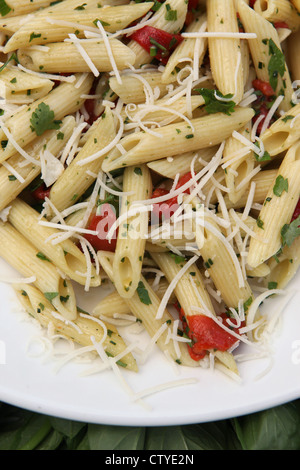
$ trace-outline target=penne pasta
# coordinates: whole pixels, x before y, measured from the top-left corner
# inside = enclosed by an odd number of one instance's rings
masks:
[[[288,111],[274,122],[264,133],[262,137],[262,143],[264,147],[265,151],[267,151],[271,157],[276,156],[287,150],[295,143],[296,143],[299,137],[300,115],[300,104],[297,104]]]
[[[67,275],[70,279],[75,281],[81,285],[85,285],[86,279],[82,273],[87,272],[87,262],[84,255],[77,245],[70,240],[65,240],[58,244],[54,245],[47,242],[48,238],[59,234],[58,230],[40,224],[40,214],[20,199],[15,199],[12,203],[9,213],[8,220],[11,225],[39,250],[41,259],[50,260],[59,270]],[[91,266],[91,278],[90,285],[93,287],[101,285],[101,279],[94,266]]]
[[[111,6],[102,9],[97,7],[91,8],[78,7],[62,10],[53,8],[40,12],[30,20],[25,22],[11,37],[4,48],[4,52],[7,53],[19,48],[23,48],[37,44],[44,44],[62,41],[67,38],[69,34],[75,34],[78,30],[82,32],[85,28],[90,28],[93,32],[97,32],[97,20],[106,25],[105,30],[112,33],[124,28],[134,21],[148,12],[153,3],[140,3],[142,4]],[[99,31],[99,38],[101,36]]]
[[[77,316],[76,300],[73,288],[71,282],[62,278],[54,265],[49,261],[45,260],[39,255],[39,251],[19,232],[10,224],[0,222],[1,256],[22,275],[26,277],[35,276],[34,285],[43,293],[45,298],[51,301],[52,305],[56,308],[61,315],[68,320],[74,320]]]
[[[228,196],[231,202],[234,203],[238,201],[248,189],[250,185],[244,185],[238,190],[241,183],[253,171],[255,164],[255,159],[252,151],[242,150],[246,147],[232,136],[227,139],[224,149],[224,167],[226,164],[225,173],[225,177],[226,185],[229,190]],[[249,127],[243,128],[239,132],[246,137],[249,135]],[[235,160],[236,155],[241,151],[241,158]]]
[[[157,88],[161,99],[167,92],[167,85],[162,82],[162,74],[155,69],[148,72],[146,68],[144,72],[138,74],[131,72],[122,75],[122,83],[118,83],[116,77],[111,77],[109,80],[109,84],[114,93],[120,97],[125,104],[132,103],[137,104],[144,103],[148,94],[154,93]]]
[[[124,299],[115,291],[108,295],[96,305],[92,312],[94,316],[99,317],[102,315],[107,317],[112,317],[116,314],[121,315],[126,315],[131,314],[130,308]],[[162,299],[163,296],[169,284],[162,278],[156,288],[154,285],[154,281],[149,283],[159,298]],[[175,303],[176,299],[174,294],[170,299],[170,303]]]
[[[176,81],[177,75],[181,69],[185,67],[185,65],[192,65],[195,70],[195,79],[197,79],[199,75],[199,68],[201,65],[207,50],[207,38],[201,38],[197,39],[191,38],[186,38],[175,50],[171,55],[161,77],[162,83],[171,83]],[[198,32],[206,29],[207,25],[207,18],[206,13],[195,19],[186,29],[186,33]]]
[[[281,95],[279,106],[279,110],[287,111],[290,107],[293,91],[290,75],[281,48],[280,42],[277,31],[271,23],[251,8],[242,0],[237,0],[237,10],[244,28],[246,32],[256,32],[256,38],[249,40],[249,47],[251,56],[256,72],[257,78],[263,81],[271,84],[275,96]],[[277,70],[277,65],[275,65],[273,57],[277,57],[281,64],[280,70]]]
[[[300,197],[300,146],[299,142],[291,147],[286,154],[271,185],[264,203],[257,220],[257,224],[254,231],[257,236],[251,239],[247,261],[250,266],[255,267],[266,261],[278,252],[282,244],[282,236],[281,231],[283,226],[289,223],[291,219],[297,204]]]
[[[26,284],[15,284],[14,289],[21,304],[26,311],[40,323],[42,327],[49,329],[52,325],[53,331],[53,336],[58,335],[74,342],[81,346],[93,346],[92,337],[98,343],[102,343],[105,348],[106,354],[110,357],[120,356],[121,358],[117,363],[118,365],[134,372],[138,371],[136,361],[131,353],[126,353],[126,345],[115,326],[96,319],[91,315],[87,314],[83,314],[79,311],[76,319],[71,322],[67,321],[60,317],[58,311],[54,310],[53,306],[36,287]]]
[[[216,146],[206,148],[204,149],[200,149],[199,151],[189,152],[177,155],[173,157],[161,159],[148,163],[147,164],[150,169],[167,178],[174,179],[178,173],[181,177],[188,172],[191,168],[192,162],[194,166],[194,170],[196,173],[202,169],[203,165],[202,161],[209,162],[213,157],[216,154],[218,147]]]
[[[217,87],[223,95],[232,95],[232,99],[237,103],[240,102],[244,93],[244,82],[240,46],[240,39],[228,38],[209,38],[208,43],[211,65],[212,74]],[[228,0],[226,3],[221,0],[210,0],[207,4],[207,32],[226,32],[230,31],[238,33],[237,13],[234,0]],[[219,15],[214,15],[217,10]]]
[[[0,211],[4,209],[26,188],[32,183],[34,179],[38,177],[41,172],[41,167],[39,164],[39,155],[46,145],[53,156],[58,156],[73,132],[75,125],[75,120],[73,116],[68,116],[63,119],[59,130],[49,130],[39,137],[32,143],[25,147],[26,154],[38,162],[36,163],[29,162],[24,167],[23,164],[27,162],[23,155],[17,154],[7,159],[8,167],[0,166],[0,184],[1,188],[0,197]],[[18,175],[19,179],[11,172],[13,171]]]
[[[111,70],[111,61],[106,47],[104,43],[100,43],[96,40],[85,42],[83,40],[79,43],[85,52],[80,52],[76,46],[77,42],[72,43],[62,42],[48,44],[44,51],[31,48],[21,49],[18,54],[18,60],[23,66],[28,67],[35,71],[39,71],[41,66],[43,71],[50,73],[62,73],[89,72],[93,69],[84,55],[86,54],[97,71],[96,75],[102,72],[106,72]],[[112,53],[115,58],[117,68],[121,70],[134,63],[135,55],[128,47],[116,39],[110,42]],[[68,59],[66,62],[66,56]]]
[[[129,215],[134,202],[148,198],[152,191],[152,184],[150,172],[146,165],[128,167],[124,172],[123,191],[129,195],[122,200],[120,215],[122,222],[119,228],[113,265],[113,274],[114,284],[120,296],[124,298],[131,298],[134,294],[138,286],[140,279],[143,259],[148,228],[149,216],[148,212],[141,213],[131,216]]]
[[[292,279],[294,278],[298,271],[300,264],[300,240],[298,237],[290,247],[286,246],[275,256],[269,259],[268,266],[270,271],[267,277],[265,282],[266,286],[275,288],[282,289],[286,288]]]
[[[174,319],[167,310],[164,311],[162,317],[158,319],[156,317],[158,308],[160,304],[160,300],[142,275],[141,277],[140,289],[145,295],[147,299],[143,298],[141,292],[137,291],[135,293],[131,298],[125,298],[132,313],[134,315],[141,321],[144,327],[151,337],[156,337],[156,334],[161,331],[160,335],[155,341],[160,350],[164,353],[168,353],[173,360],[183,365],[198,366],[197,362],[191,360],[185,343],[178,343],[179,350],[176,349],[172,341],[166,342],[168,333],[168,330],[172,330]],[[98,252],[99,260],[103,268],[111,280],[113,279],[113,254],[108,252]]]
[[[299,29],[300,23],[299,16],[297,11],[294,7],[293,2],[286,0],[257,0],[254,6],[254,10],[270,22],[276,25],[276,23],[285,22],[290,30],[295,30]]]
[[[268,357],[272,364],[273,349],[268,343],[276,320],[264,300],[283,292],[299,273],[300,208],[299,177],[300,80],[298,62],[300,18],[298,1],[276,0],[250,2],[242,0],[157,1],[101,0],[62,0],[58,2],[19,0],[5,0],[0,7],[0,258],[4,260],[1,282],[11,283],[24,310],[38,322],[46,340],[66,339],[75,349],[59,361],[59,366],[86,352],[98,363],[86,372],[114,371],[134,400],[141,395],[132,391],[117,366],[146,375],[163,360],[174,366],[193,367],[195,378],[204,380],[215,369],[240,382],[244,375],[242,359]],[[6,275],[7,262],[20,276],[13,278]],[[170,385],[191,383],[183,379]],[[251,351],[244,354],[243,342]]]
[[[97,159],[88,166],[88,174],[86,166],[80,166],[79,163],[89,156],[107,145],[112,141],[116,134],[115,127],[111,110],[108,107],[89,138],[66,169],[53,185],[49,195],[49,199],[59,211],[63,210],[73,205],[85,192],[95,180],[98,173],[101,168],[102,161],[105,155]]]
[[[300,31],[298,30],[299,31],[293,33],[288,37],[287,41],[288,47],[287,51],[289,63],[289,67],[292,79],[294,81],[300,78],[300,67],[299,62],[296,58],[299,56],[300,48]]]
[[[206,116],[192,120],[190,124],[184,123],[172,124],[163,127],[156,132],[158,136],[150,134],[145,134],[141,132],[123,138],[120,143],[126,152],[123,156],[118,149],[112,150],[107,156],[103,163],[102,167],[104,171],[110,171],[125,166],[144,163],[155,160],[160,158],[163,151],[165,158],[180,154],[180,149],[187,151],[191,151],[215,145],[221,142],[231,134],[234,128],[241,126],[250,120],[254,112],[250,109],[242,108],[235,111],[233,115],[229,116],[217,114]],[[218,130],[221,125],[222,133]]]
[[[80,108],[84,101],[81,97],[82,93],[88,93],[92,82],[92,77],[88,77],[78,89],[74,84],[66,83],[61,84],[44,97],[27,106],[22,110],[8,119],[5,123],[5,128],[9,131],[5,134],[3,125],[0,134],[1,140],[7,139],[7,133],[11,135],[15,142],[15,145],[10,138],[5,148],[0,150],[0,162],[4,161],[18,152],[19,147],[21,148],[30,143],[45,130],[49,130],[44,128],[43,119],[46,119],[46,123],[50,128],[59,129],[61,124],[60,120],[68,114],[75,112]],[[46,118],[43,117],[46,113]]]
[[[31,75],[23,71],[16,67],[12,67],[8,66],[3,70],[0,76],[0,87],[5,90],[5,97],[6,102],[20,104],[26,104],[43,97],[51,91],[54,85],[52,81],[48,79]]]

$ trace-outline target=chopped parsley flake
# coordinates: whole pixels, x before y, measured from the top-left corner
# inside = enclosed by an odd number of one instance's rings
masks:
[[[51,260],[47,258],[42,252],[38,252],[36,255],[38,258],[44,261],[49,261]]]
[[[148,305],[152,304],[149,294],[143,282],[141,281],[140,281],[137,288],[137,293],[141,302],[146,305]]]
[[[31,123],[31,130],[36,132],[38,136],[42,135],[46,130],[55,129],[59,129],[62,121],[54,120],[54,112],[50,109],[49,105],[48,105],[43,102],[38,105],[38,106],[32,114],[30,121]]]
[[[30,43],[33,39],[41,37],[41,33],[35,34],[37,33],[32,32],[30,35],[30,37],[29,41]]]
[[[269,82],[273,90],[275,91],[277,87],[278,83],[278,76],[283,77],[286,69],[285,63],[285,59],[283,53],[277,46],[271,38],[268,40],[269,47],[269,51],[270,59],[268,64]]]
[[[7,4],[5,1],[6,0],[0,0],[0,13],[2,17],[7,15],[11,10],[11,9]]]
[[[276,196],[281,197],[281,196],[284,191],[288,192],[288,181],[287,177],[286,179],[281,175],[279,175],[276,179],[276,180],[275,184],[273,188],[273,192]]]
[[[235,111],[235,107],[236,103],[229,99],[234,96],[231,94],[223,95],[220,91],[203,88],[197,89],[196,90],[199,94],[203,96],[205,103],[205,110],[210,114],[221,112],[230,115]]]
[[[290,247],[294,241],[299,235],[300,237],[300,216],[298,216],[294,221],[289,224],[285,224],[282,228],[281,231],[281,235],[283,246],[286,245]]]
[[[134,169],[134,173],[138,175],[142,175],[142,171],[140,167],[135,167]]]
[[[51,302],[54,298],[55,298],[60,294],[57,292],[44,292],[44,294],[45,298]]]

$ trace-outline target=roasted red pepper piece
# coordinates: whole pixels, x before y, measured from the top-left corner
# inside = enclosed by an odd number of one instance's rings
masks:
[[[178,195],[160,203],[154,203],[153,208],[153,216],[160,221],[169,219],[175,212],[178,207]],[[175,189],[178,189],[188,182],[192,177],[191,172],[188,172],[179,179]],[[163,188],[158,188],[153,191],[151,198],[155,198],[167,195],[169,191]],[[189,188],[183,192],[187,193],[189,192]]]
[[[266,117],[269,111],[271,105],[274,98],[274,91],[269,83],[263,81],[259,79],[256,79],[251,82],[254,89],[261,93],[257,95],[257,99],[253,106],[256,111],[256,113],[253,119],[253,123],[262,115]],[[258,135],[261,133],[262,127],[264,123],[264,119],[260,121],[257,130]],[[274,116],[270,122],[268,127],[274,122],[275,118]]]
[[[113,206],[109,204],[105,203],[100,206],[101,210],[100,215],[93,214],[91,218],[87,227],[88,230],[97,231],[98,235],[86,234],[83,236],[89,241],[96,251],[101,250],[114,252],[116,247],[117,235],[117,229],[115,232],[111,240],[105,239],[108,233],[113,224],[116,220],[116,214]]]
[[[279,22],[277,22],[273,23],[273,26],[277,29],[282,28],[286,28],[288,29],[289,27],[287,23],[283,21]]]
[[[33,197],[38,201],[44,201],[46,197],[49,198],[51,187],[48,187],[48,189],[44,183],[41,184],[41,185],[32,192]]]
[[[151,55],[155,58],[160,61],[164,64],[166,64],[170,53],[174,50],[177,45],[181,43],[183,39],[180,34],[171,34],[163,30],[150,26],[144,26],[144,27],[136,31],[132,34],[131,38],[137,42]]]
[[[262,114],[265,118],[267,116],[268,112],[268,110],[264,104],[260,107],[259,114],[253,117],[253,124]],[[264,119],[262,119],[258,125],[257,128],[257,134],[259,135],[261,133],[262,127],[264,123]]]
[[[153,212],[152,212],[155,218],[154,222],[166,220],[170,218],[174,213],[178,207],[177,197],[173,197],[163,202],[158,203],[154,203],[153,208]],[[169,194],[169,191],[163,188],[158,188],[153,191],[151,198],[155,198],[160,197]]]
[[[189,347],[190,356],[197,361],[203,358],[208,350],[215,349],[221,351],[226,351],[234,345],[239,340],[234,336],[220,326],[210,317],[203,315],[188,316],[187,319],[182,308],[180,310],[180,318],[183,326],[183,330],[192,341],[192,343]],[[229,325],[224,321],[229,317],[225,314],[221,314],[224,324],[228,329]],[[232,324],[236,324],[235,320],[231,319]],[[239,327],[234,330],[239,334]],[[241,326],[245,326],[245,322],[242,322]]]
[[[255,89],[260,91],[262,92],[264,96],[269,97],[274,96],[274,91],[269,83],[261,80],[260,79],[256,79],[252,81],[252,85]]]
[[[291,221],[292,222],[297,219],[300,215],[300,199],[299,199],[296,207],[293,214]]]

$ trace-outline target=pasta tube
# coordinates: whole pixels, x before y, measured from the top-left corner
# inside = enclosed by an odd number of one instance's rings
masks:
[[[115,32],[120,29],[124,28],[134,21],[147,13],[153,4],[151,2],[137,4],[114,6],[108,6],[105,8],[80,8],[62,11],[53,10],[53,13],[49,10],[37,14],[33,19],[26,22],[13,34],[5,46],[4,51],[6,53],[36,44],[44,44],[62,41],[67,38],[69,34],[81,31],[81,38],[84,30],[83,26],[93,28],[93,31],[100,33],[96,26],[96,22],[99,21],[106,25],[105,30],[109,32]]]
[[[134,294],[138,286],[140,279],[143,259],[145,249],[146,237],[148,230],[149,212],[138,213],[136,216],[129,216],[131,206],[133,202],[148,198],[152,191],[152,184],[150,171],[145,164],[140,166],[133,166],[125,169],[123,183],[123,191],[129,195],[122,198],[121,212],[120,217],[123,220],[119,229],[113,265],[113,272],[114,284],[120,296],[124,298],[131,298]]]
[[[101,166],[105,154],[88,165],[89,173],[88,174],[86,166],[80,166],[78,163],[91,155],[104,148],[115,138],[116,131],[112,111],[107,107],[96,126],[86,142],[66,169],[51,188],[49,199],[59,211],[67,208],[74,204],[91,185],[95,180]]]
[[[175,346],[175,341],[167,341],[168,335],[168,330],[173,331],[174,319],[166,309],[163,313],[162,317],[158,319],[156,317],[161,301],[144,277],[141,276],[139,289],[134,294],[131,298],[124,299],[128,305],[132,314],[136,316],[142,323],[151,338],[154,338],[157,345],[161,351],[169,356],[175,361],[180,364],[193,367],[198,366],[198,362],[192,360],[189,355],[185,342],[178,342],[179,351]],[[110,279],[113,281],[113,253],[100,251],[99,250],[98,255],[100,263]]]
[[[253,115],[253,110],[249,108],[237,108],[233,114],[229,116],[219,113],[214,114],[190,120],[190,126],[186,122],[167,125],[156,131],[158,136],[141,132],[135,133],[121,139],[120,143],[126,154],[122,154],[117,148],[111,151],[103,162],[102,169],[108,171],[126,166],[130,166],[136,164],[140,164],[160,159],[162,155],[169,157],[180,154],[181,150],[188,151],[192,151],[218,144],[231,135],[233,130],[244,125],[250,120]]]
[[[44,72],[53,73],[91,72],[91,66],[83,54],[79,52],[75,43],[61,42],[63,43],[50,43],[44,50],[36,50],[33,48],[20,49],[18,53],[18,60],[22,65],[38,72],[42,66]],[[94,41],[86,40],[82,40],[80,44],[98,72],[96,73],[110,71],[112,67],[110,57],[104,43],[100,43],[96,38]],[[134,63],[135,56],[132,50],[116,39],[110,41],[111,50],[115,59],[116,67],[121,70]]]
[[[8,132],[16,142],[13,144],[11,137],[5,147],[0,149],[0,162],[4,161],[18,152],[18,147],[23,147],[32,142],[37,136],[42,135],[45,130],[52,129],[59,129],[61,124],[60,120],[68,114],[71,114],[80,108],[84,101],[82,94],[89,92],[92,82],[92,76],[89,75],[85,81],[78,88],[72,83],[63,83],[54,89],[46,96],[28,105],[6,121],[4,126],[8,129],[5,134],[3,125],[0,131],[0,140],[6,140]]]
[[[271,23],[278,23],[283,22],[287,23],[288,27],[293,30],[297,30],[300,25],[300,21],[298,13],[291,1],[287,0],[257,0],[254,5],[254,10]]]
[[[53,307],[53,306],[36,287],[26,284],[15,284],[13,287],[21,304],[28,313],[33,317],[45,328],[53,327],[53,335],[58,334],[73,341],[81,346],[93,346],[92,337],[98,343],[102,343],[107,355],[110,357],[120,356],[120,360],[116,363],[120,366],[137,373],[138,369],[135,359],[131,353],[126,353],[126,345],[115,326],[99,320],[88,314],[84,314],[79,311],[76,319],[72,321],[65,321]]]
[[[240,102],[244,93],[244,83],[243,72],[240,48],[240,39],[230,38],[210,38],[208,40],[208,45],[211,63],[212,74],[217,87],[223,95],[229,94],[233,95],[233,99],[236,103]],[[238,33],[238,27],[236,11],[234,0],[229,0],[225,2],[221,0],[210,0],[207,4],[207,28],[208,32],[233,32]],[[218,10],[218,15],[215,14]]]
[[[158,9],[154,14],[151,19],[151,26],[165,31],[169,33],[175,33],[178,31],[180,31],[184,24],[186,16],[187,10],[187,3],[183,0],[168,0],[168,2]],[[134,65],[136,69],[137,68],[144,64],[150,63],[152,59],[151,55],[136,42],[137,41],[132,40],[128,42],[128,46],[133,50],[136,55],[136,60]],[[170,11],[174,12],[171,17],[168,13]]]
[[[282,227],[290,222],[300,196],[300,143],[298,142],[291,147],[286,154],[271,185],[264,203],[257,220],[257,224],[254,231],[257,236],[251,238],[247,262],[250,266],[255,267],[264,262],[277,253],[282,244],[281,231]]]
[[[236,0],[237,8],[241,21],[246,32],[251,32],[256,34],[256,38],[251,39],[248,43],[253,63],[256,73],[258,79],[270,83],[276,96],[281,95],[279,106],[279,110],[287,111],[290,107],[293,91],[292,85],[287,65],[281,47],[277,31],[270,22],[251,8],[242,0]],[[281,66],[279,68],[277,63],[280,62]],[[274,57],[277,58],[275,63]]]
[[[76,300],[73,288],[71,282],[61,277],[56,267],[50,261],[43,259],[38,250],[21,234],[10,224],[0,222],[0,255],[12,266],[19,272],[26,277],[35,276],[34,285],[43,292],[46,299],[50,300],[52,304],[65,319],[70,320],[74,320],[77,316]]]
[[[0,195],[0,211],[6,207],[41,173],[41,166],[37,163],[30,163],[24,166],[22,165],[27,162],[22,155],[18,153],[6,160],[8,167],[0,166],[0,184],[1,188]],[[41,136],[36,138],[34,142],[25,147],[26,154],[30,155],[33,159],[39,161],[40,153],[45,147],[55,156],[58,156],[60,152],[66,144],[74,129],[75,125],[75,120],[73,116],[68,116],[63,119],[59,130],[48,130]],[[15,172],[18,176],[18,179],[14,174]]]
[[[207,38],[185,38],[182,43],[177,46],[175,50],[171,55],[162,74],[162,83],[171,83],[176,81],[178,71],[191,62],[193,67],[197,68],[195,78],[196,79],[199,74],[199,68],[200,68],[205,54],[207,50]],[[195,19],[186,29],[186,32],[198,32],[206,29],[207,21],[206,13]]]
[[[40,214],[20,199],[15,199],[12,203],[9,213],[8,220],[14,227],[20,233],[38,249],[42,257],[50,261],[65,274],[71,279],[82,285],[86,285],[86,277],[81,274],[87,272],[87,260],[82,252],[75,243],[68,239],[54,245],[47,238],[60,233],[59,230],[44,226],[40,224]],[[91,274],[90,285],[93,287],[101,285],[101,279],[94,266],[91,264]]]
[[[261,138],[265,151],[267,151],[271,157],[273,157],[287,150],[299,139],[300,119],[300,104],[298,104],[291,108],[283,115],[274,122],[263,134]]]
[[[38,77],[27,73],[14,66],[8,66],[0,73],[0,85],[5,91],[5,98],[7,102],[19,104],[26,104],[43,97],[50,92],[54,85],[53,81],[46,78]]]

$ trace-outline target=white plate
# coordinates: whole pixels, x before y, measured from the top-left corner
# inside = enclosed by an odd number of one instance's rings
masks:
[[[299,312],[300,294],[299,290],[300,271],[288,289],[298,291],[289,302],[282,316],[282,323],[280,331],[273,339],[274,354],[271,361],[265,359],[243,362],[239,366],[242,383],[236,383],[218,371],[199,368],[191,370],[178,366],[179,376],[159,351],[155,351],[150,360],[140,367],[140,372],[136,374],[120,368],[122,375],[135,393],[151,386],[185,378],[197,378],[197,383],[165,390],[144,398],[144,402],[150,409],[133,402],[121,386],[117,378],[111,370],[100,374],[83,377],[79,374],[89,368],[91,364],[69,363],[56,373],[54,361],[30,356],[27,351],[30,340],[40,334],[38,327],[30,321],[24,321],[24,316],[20,314],[12,289],[9,285],[0,284],[1,307],[0,312],[0,401],[40,413],[78,421],[101,424],[136,426],[161,426],[199,423],[230,418],[255,412],[285,403],[300,397],[300,317]],[[275,313],[284,298],[278,297],[269,299],[263,305],[263,312]],[[78,304],[83,308],[90,306],[84,294]],[[141,342],[148,340],[142,335],[138,337]],[[6,265],[0,262],[1,274]],[[9,273],[15,272],[7,268]]]

